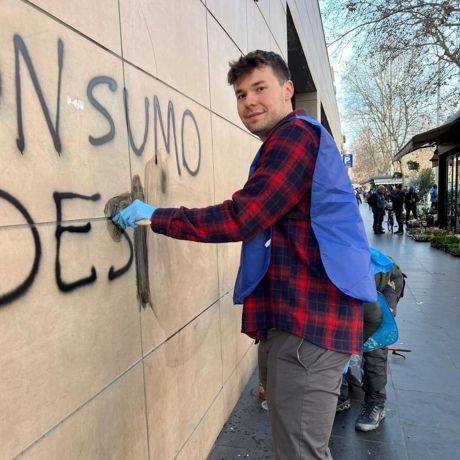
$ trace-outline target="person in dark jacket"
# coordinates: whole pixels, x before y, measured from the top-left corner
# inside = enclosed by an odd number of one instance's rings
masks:
[[[404,200],[405,205],[406,215],[406,222],[409,220],[410,216],[411,212],[412,213],[414,218],[417,219],[417,204],[419,200],[418,194],[416,192],[414,186],[409,186],[409,189],[405,196],[405,202]]]
[[[405,231],[403,230],[402,215],[405,195],[401,188],[399,184],[394,187],[394,189],[390,195],[390,198],[393,204],[393,211],[395,215],[398,226],[398,230],[394,233],[402,233]]]
[[[438,195],[437,186],[435,183],[430,190],[429,195],[430,193],[430,207],[435,209],[436,211],[437,209],[438,199]]]
[[[377,190],[377,191],[372,194],[368,200],[368,204],[371,206],[373,214],[373,229],[375,234],[381,234],[385,233],[382,227],[386,206],[386,189],[384,185],[380,185]]]

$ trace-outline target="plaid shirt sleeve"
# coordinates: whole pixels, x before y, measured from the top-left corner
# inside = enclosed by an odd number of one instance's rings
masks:
[[[157,208],[153,215],[151,227],[153,231],[175,238],[199,242],[217,243],[237,241],[249,241],[283,217],[304,197],[311,183],[319,141],[318,136],[315,131],[300,120],[294,119],[288,117],[279,123],[273,130],[263,145],[259,163],[254,173],[241,190],[234,193],[231,199],[217,205],[197,209],[177,208]]]

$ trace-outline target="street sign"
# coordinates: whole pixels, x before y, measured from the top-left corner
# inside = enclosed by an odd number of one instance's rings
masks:
[[[349,153],[347,153],[343,155],[343,161],[345,166],[349,168],[353,167],[353,155]]]

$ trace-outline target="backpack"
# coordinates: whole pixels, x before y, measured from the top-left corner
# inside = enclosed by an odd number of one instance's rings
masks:
[[[365,320],[364,329],[371,327],[379,323],[375,330],[366,334],[363,346],[363,351],[368,352],[376,349],[381,348],[396,342],[398,338],[398,329],[394,318],[399,300],[404,295],[405,281],[406,276],[397,264],[392,259],[375,248],[370,248],[371,252],[371,259],[378,296],[377,302],[365,305]]]

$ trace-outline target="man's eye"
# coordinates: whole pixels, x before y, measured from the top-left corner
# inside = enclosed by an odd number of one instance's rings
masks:
[[[267,88],[264,87],[259,87],[255,90],[260,93],[261,92]]]
[[[245,97],[245,95],[241,94],[239,94],[236,96],[237,100],[243,100]]]

